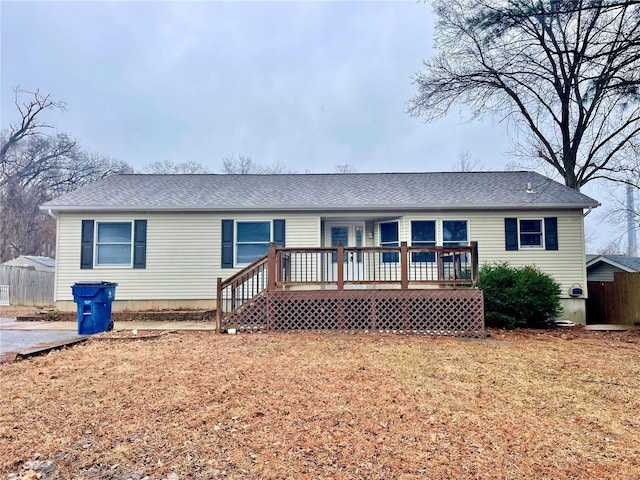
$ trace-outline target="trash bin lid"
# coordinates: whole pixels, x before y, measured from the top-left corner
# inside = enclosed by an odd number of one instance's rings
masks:
[[[113,285],[115,284],[113,282],[103,281],[79,281],[74,283],[74,285],[83,286],[89,286],[102,285],[100,286],[109,285]],[[116,286],[118,284],[116,283],[115,283]]]

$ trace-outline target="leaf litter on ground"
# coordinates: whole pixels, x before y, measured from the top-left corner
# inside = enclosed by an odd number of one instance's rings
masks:
[[[292,333],[219,335],[209,332],[175,332],[145,341],[107,342],[97,340],[0,367],[2,390],[0,406],[0,473],[13,479],[26,478],[35,471],[42,478],[180,479],[185,478],[263,478],[508,479],[639,478],[640,470],[640,336],[637,331],[594,335],[581,329],[549,331],[494,331],[491,342],[374,334],[330,333]],[[46,465],[40,472],[34,465]]]

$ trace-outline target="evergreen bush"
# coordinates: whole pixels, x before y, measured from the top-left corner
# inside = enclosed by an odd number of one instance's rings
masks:
[[[518,328],[555,328],[555,320],[560,314],[562,310],[560,304],[560,286],[552,277],[531,266],[519,267],[513,267],[506,263],[486,265],[481,268],[479,277],[480,287],[484,292],[485,312],[485,324],[490,327],[511,329]]]

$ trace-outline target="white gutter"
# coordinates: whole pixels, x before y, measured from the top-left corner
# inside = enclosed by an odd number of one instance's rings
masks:
[[[169,206],[118,206],[80,205],[70,206],[66,205],[39,207],[43,210],[53,210],[57,212],[179,212],[223,212],[227,213],[238,212],[349,212],[410,211],[420,211],[429,210],[433,211],[486,210],[556,210],[581,209],[588,208],[590,212],[594,207],[601,205],[557,203],[559,204],[515,205],[387,205],[373,205],[315,206],[253,206],[235,207],[227,206],[205,207]]]

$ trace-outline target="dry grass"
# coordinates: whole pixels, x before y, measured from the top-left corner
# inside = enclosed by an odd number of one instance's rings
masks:
[[[18,316],[32,316],[37,314],[42,311],[49,310],[46,308],[35,307],[19,306],[0,306],[0,318],[14,318]]]
[[[186,332],[144,341],[107,342],[96,339],[69,349],[1,367],[0,473],[18,478],[31,478],[34,459],[53,461],[40,478],[249,478],[520,479],[631,479],[640,478],[640,338],[637,333],[625,336],[538,334],[527,332],[495,336],[509,343],[489,343],[413,337],[337,334],[270,334],[226,336]]]

